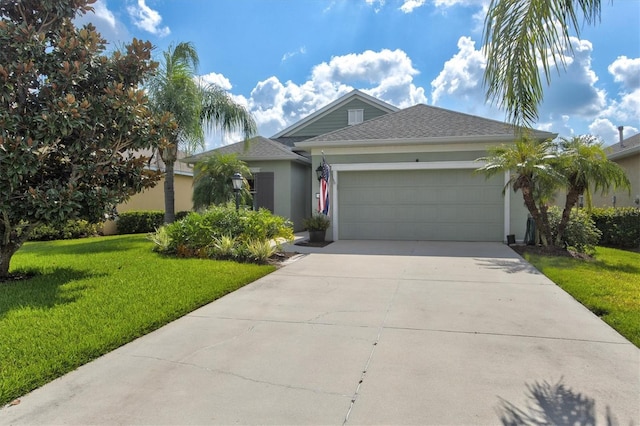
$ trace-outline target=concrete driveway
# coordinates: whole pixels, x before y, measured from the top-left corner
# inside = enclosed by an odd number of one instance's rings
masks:
[[[295,249],[310,252],[273,273],[99,359],[23,397],[20,404],[0,410],[0,424],[464,424],[604,424],[609,421],[623,425],[640,423],[640,351],[501,243],[462,243],[339,241],[321,249]]]

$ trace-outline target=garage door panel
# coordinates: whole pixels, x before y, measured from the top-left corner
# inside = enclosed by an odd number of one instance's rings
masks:
[[[476,175],[470,170],[412,170],[407,171],[357,172],[340,172],[338,178],[339,238],[346,239],[450,240],[465,241],[498,241],[503,239],[503,216],[502,179],[497,177],[487,181],[483,176]]]

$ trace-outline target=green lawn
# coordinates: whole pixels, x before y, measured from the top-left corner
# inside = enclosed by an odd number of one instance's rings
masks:
[[[640,253],[609,248],[597,247],[594,261],[585,261],[564,257],[552,257],[536,255],[527,253],[523,256],[539,270],[589,309],[600,317],[635,345],[640,347]]]
[[[27,243],[12,259],[12,272],[21,271],[37,274],[26,281],[0,283],[0,406],[87,362],[273,271],[275,267],[210,260],[169,258],[152,252],[152,245],[142,234],[63,241]]]

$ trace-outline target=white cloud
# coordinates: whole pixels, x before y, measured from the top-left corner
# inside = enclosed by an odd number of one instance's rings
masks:
[[[452,97],[466,102],[471,101],[477,102],[484,99],[484,89],[482,85],[483,74],[486,66],[486,61],[483,52],[475,49],[475,42],[469,37],[463,36],[457,41],[458,51],[450,60],[446,61],[440,74],[431,82],[432,90],[431,96],[433,104],[436,104],[446,97]]]
[[[228,91],[232,89],[232,85],[229,79],[224,76],[224,75],[212,72],[205,75],[199,76],[200,80],[208,84],[212,84],[216,85],[222,89]]]
[[[374,10],[377,14],[384,6],[386,1],[384,0],[365,0],[367,4],[373,7],[374,7]]]
[[[408,13],[412,13],[414,9],[421,7],[424,5],[426,0],[405,0],[400,8],[401,11],[408,14]]]
[[[303,46],[298,49],[294,51],[290,52],[286,52],[283,56],[281,60],[283,62],[297,55],[302,54],[307,54],[306,47]]]
[[[413,79],[418,73],[411,60],[404,51],[384,49],[380,51],[367,51],[357,54],[350,54],[332,57],[328,62],[323,62],[313,67],[308,80],[300,83],[290,81],[282,82],[274,75],[258,83],[245,101],[258,124],[260,134],[269,137],[349,92],[355,88],[398,107],[404,107],[427,102],[424,89],[415,85]],[[214,73],[218,79],[224,77]]]
[[[625,56],[619,56],[608,68],[609,73],[614,76],[614,81],[622,83],[625,89],[631,90],[640,88],[640,58],[628,58]]]
[[[167,26],[163,27],[159,27],[162,21],[162,17],[157,11],[152,9],[146,5],[145,0],[137,0],[137,6],[130,6],[126,8],[135,25],[139,28],[152,34],[162,37],[166,36],[170,34],[170,30]]]
[[[77,17],[74,21],[75,25],[80,26],[90,23],[94,25],[99,33],[108,41],[114,43],[127,41],[131,38],[125,26],[120,22],[109,8],[106,0],[97,0],[92,6],[94,11]]]

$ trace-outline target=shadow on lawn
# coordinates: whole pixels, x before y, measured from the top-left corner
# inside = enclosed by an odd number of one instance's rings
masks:
[[[532,384],[526,384],[527,390],[526,396],[528,400],[524,407],[520,408],[512,403],[501,398],[497,413],[502,424],[506,426],[573,425],[584,426],[598,424],[596,413],[596,403],[594,399],[586,395],[574,391],[563,384],[562,379],[553,385],[545,381]],[[611,426],[619,424],[617,419],[613,414],[609,406],[606,406],[606,425]]]
[[[134,240],[131,235],[124,235],[113,237],[98,237],[83,239],[67,240],[62,243],[55,246],[55,255],[81,255],[101,253],[127,251],[143,245],[148,247],[149,243],[146,239]],[[45,243],[44,244],[34,245],[30,246],[24,250],[38,255],[47,256],[51,254],[51,246]]]
[[[78,283],[67,286],[67,284],[90,277],[102,276],[104,275],[85,270],[78,270],[70,268],[55,268],[45,273],[39,271],[25,270],[16,272],[29,277],[23,280],[0,283],[0,318],[4,317],[8,312],[15,309],[26,308],[42,309],[51,308],[58,305],[72,303],[79,299],[87,288],[87,285]]]

